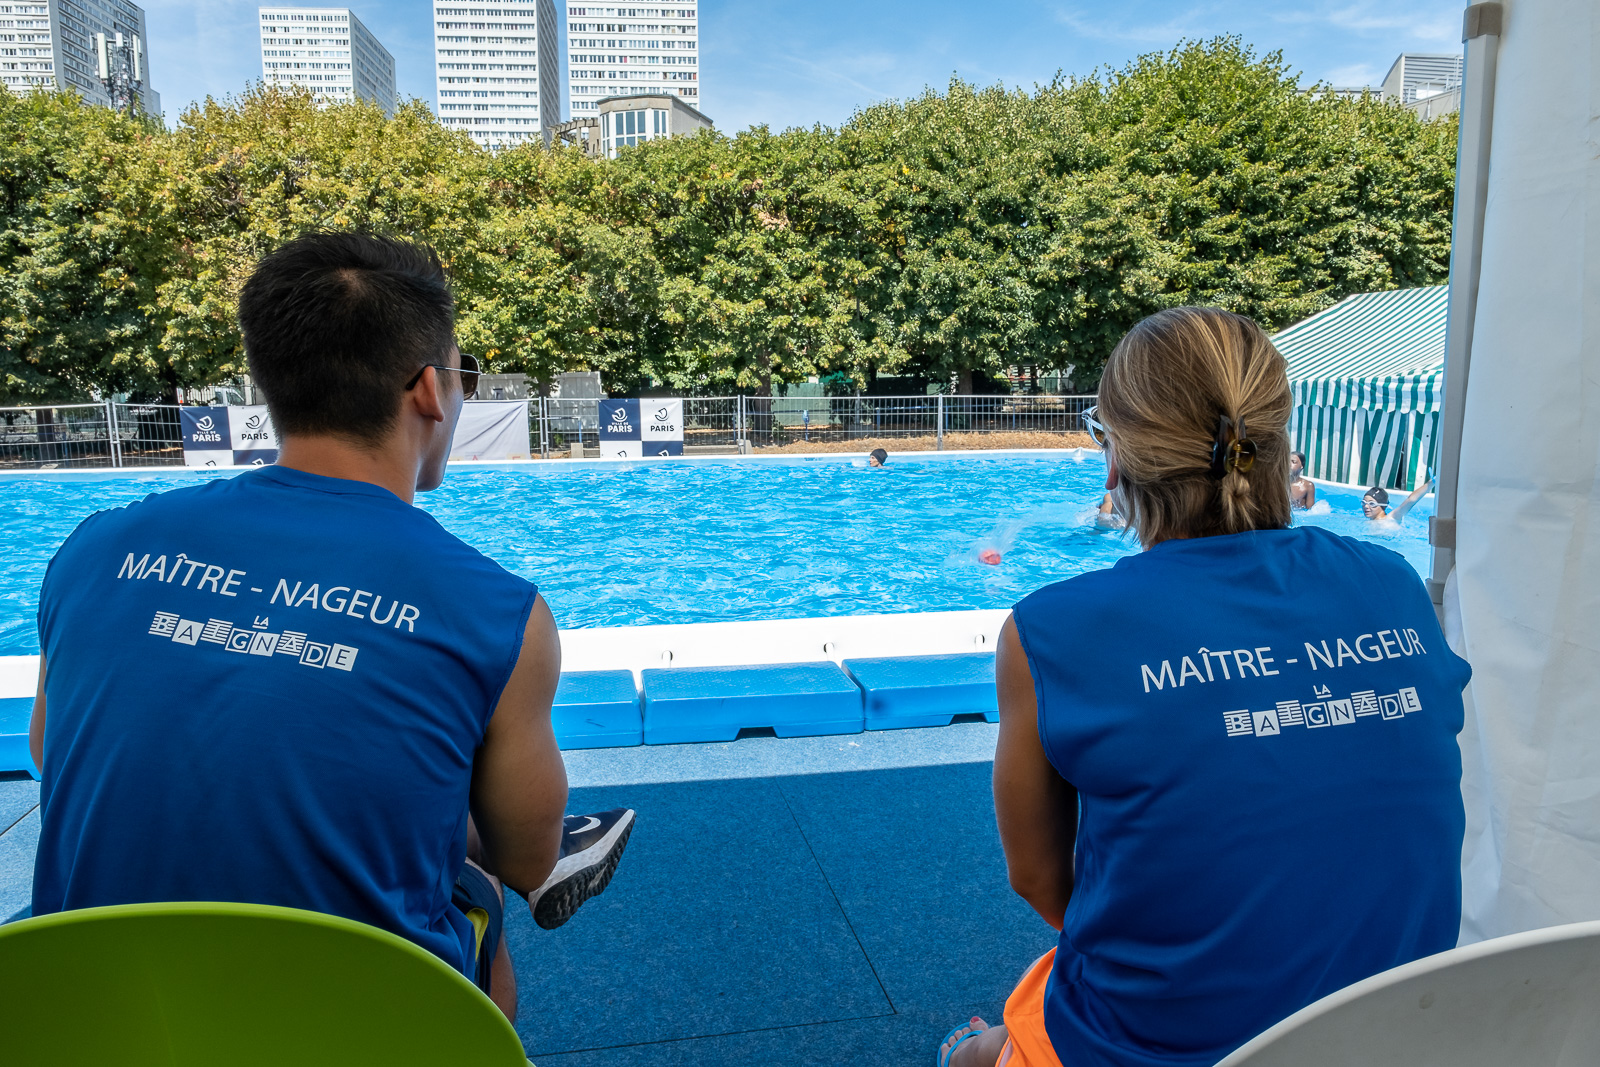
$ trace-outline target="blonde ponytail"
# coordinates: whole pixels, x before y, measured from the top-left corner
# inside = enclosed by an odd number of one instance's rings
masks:
[[[1108,362],[1100,386],[1099,415],[1110,435],[1120,475],[1119,507],[1146,547],[1163,540],[1282,528],[1289,525],[1287,424],[1292,402],[1284,360],[1253,320],[1215,308],[1184,307],[1163,311],[1140,322],[1120,342]]]

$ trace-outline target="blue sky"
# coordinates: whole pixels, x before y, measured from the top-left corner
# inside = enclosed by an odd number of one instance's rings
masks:
[[[1458,52],[1463,2],[1372,0],[1222,0],[1194,3],[1177,0],[1095,0],[1091,2],[918,0],[773,0],[761,3],[732,0],[699,0],[704,108],[724,131],[765,123],[775,128],[841,123],[856,109],[879,100],[914,95],[927,86],[944,87],[953,73],[975,83],[1030,87],[1062,72],[1081,75],[1184,40],[1234,33],[1261,52],[1277,50],[1310,81],[1327,80],[1341,85],[1377,83],[1400,51]],[[261,74],[255,0],[146,0],[151,77],[171,124],[191,101],[238,92]],[[428,0],[358,0],[353,9],[395,56],[400,94],[434,102],[431,6]]]

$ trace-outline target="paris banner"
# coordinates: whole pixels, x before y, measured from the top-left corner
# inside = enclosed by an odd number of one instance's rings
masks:
[[[180,409],[185,466],[194,467],[260,466],[277,462],[278,440],[265,404],[249,406],[186,406]]]
[[[683,416],[681,399],[635,399],[599,400],[599,431],[601,458],[625,458],[679,456],[683,455]]]

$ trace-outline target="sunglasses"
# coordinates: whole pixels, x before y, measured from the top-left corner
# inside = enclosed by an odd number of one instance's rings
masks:
[[[432,367],[437,370],[452,371],[461,374],[461,379],[464,399],[472,399],[476,393],[481,368],[477,357],[466,353],[460,353],[461,367],[455,367],[439,364],[426,364],[404,385],[404,391],[409,391],[416,385],[427,368]]]
[[[1096,417],[1097,404],[1080,413],[1080,418],[1087,432],[1098,447],[1103,450],[1109,445],[1109,434],[1106,428]]]

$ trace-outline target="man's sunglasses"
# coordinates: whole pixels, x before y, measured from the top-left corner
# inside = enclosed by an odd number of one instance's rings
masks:
[[[1097,404],[1080,413],[1080,418],[1087,432],[1098,446],[1103,450],[1107,447],[1109,440],[1109,434],[1105,427],[1096,417]]]
[[[455,367],[439,364],[425,364],[404,386],[404,391],[409,391],[417,384],[425,370],[430,366],[435,369],[460,373],[464,399],[471,399],[475,396],[481,370],[479,361],[475,356],[465,353],[460,353],[461,367]]]

